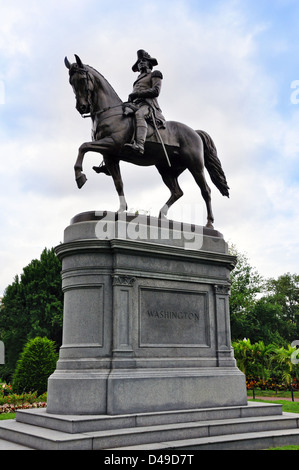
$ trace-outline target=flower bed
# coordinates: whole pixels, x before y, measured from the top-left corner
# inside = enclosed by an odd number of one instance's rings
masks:
[[[47,394],[45,393],[38,397],[36,392],[32,392],[20,394],[13,393],[11,385],[7,384],[0,384],[0,414],[5,413],[15,412],[19,409],[23,409],[36,408],[46,407]]]
[[[3,405],[0,405],[0,414],[4,413],[8,413],[15,412],[19,409],[20,409],[41,408],[46,407],[46,402],[39,402],[35,403],[27,403],[13,404],[7,403]]]
[[[251,377],[247,377],[246,384],[247,390],[252,390],[253,388],[263,390],[284,391],[290,390],[290,386],[282,383],[278,383],[276,382],[272,379],[266,380],[264,381],[258,378]],[[293,390],[299,390],[299,381],[295,379],[293,379],[292,386]]]

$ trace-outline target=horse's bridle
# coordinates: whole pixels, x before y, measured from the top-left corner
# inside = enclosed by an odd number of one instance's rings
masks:
[[[116,105],[104,108],[97,111],[93,111],[93,107],[91,97],[91,91],[89,86],[89,82],[93,82],[91,77],[88,71],[84,68],[77,68],[73,73],[73,74],[77,73],[81,73],[85,76],[87,93],[87,99],[90,109],[91,110],[89,114],[81,115],[82,118],[91,118],[97,115],[101,114],[114,108],[123,107],[125,103],[123,103]]]
[[[90,115],[85,115],[81,114],[81,115],[83,118],[87,117],[91,117],[94,113],[92,112],[93,108],[91,97],[91,91],[89,86],[89,82],[92,81],[91,77],[89,73],[86,69],[81,67],[82,68],[77,67],[71,75],[75,75],[77,72],[85,77],[85,86],[87,93],[87,100],[90,110],[91,110]]]
[[[90,113],[85,115],[81,115],[82,118],[87,118],[91,117],[91,118],[96,115],[101,114],[114,108],[123,107],[123,104],[119,104],[119,105],[112,106],[101,109],[97,111],[93,112]]]

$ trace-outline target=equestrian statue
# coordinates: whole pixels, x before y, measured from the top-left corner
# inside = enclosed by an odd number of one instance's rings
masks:
[[[137,59],[131,70],[139,73],[127,102],[123,102],[105,78],[91,66],[82,63],[81,59],[75,54],[76,62],[71,64],[65,57],[65,64],[69,71],[69,80],[76,97],[76,108],[83,117],[90,117],[92,122],[92,141],[84,143],[80,146],[77,159],[74,167],[77,185],[80,189],[87,180],[82,167],[85,152],[91,151],[100,153],[104,161],[98,166],[92,168],[98,173],[103,173],[112,177],[120,202],[119,212],[125,212],[127,208],[119,162],[124,161],[143,166],[155,165],[171,194],[169,199],[160,210],[159,217],[166,218],[169,208],[184,194],[178,183],[178,176],[188,168],[199,187],[207,209],[207,228],[213,228],[214,218],[211,203],[211,192],[205,177],[204,168],[207,169],[212,181],[223,195],[229,197],[229,189],[214,142],[208,134],[201,130],[194,130],[179,122],[165,120],[157,100],[160,94],[163,77],[162,72],[152,69],[159,63],[144,50],[138,50]]]

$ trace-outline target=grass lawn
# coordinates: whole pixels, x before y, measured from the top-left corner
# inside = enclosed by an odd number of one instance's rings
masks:
[[[16,417],[16,413],[1,413],[0,416],[0,420],[15,419]]]
[[[285,398],[291,398],[291,392],[289,391],[278,391],[277,393],[273,390],[257,390],[256,388],[255,392],[255,396],[264,397],[274,397],[278,399]],[[293,392],[294,396],[295,399],[299,399],[299,390],[298,392],[297,390]],[[252,390],[248,390],[247,393],[248,398],[252,398],[253,394]]]
[[[281,404],[282,406],[282,410],[283,412],[294,413],[298,413],[299,415],[299,402],[294,402],[286,400],[281,399],[275,400],[268,400],[267,402],[266,397],[263,401],[263,399],[258,399],[252,400],[254,399],[249,399],[249,401],[254,402],[266,402],[270,403]]]
[[[290,450],[288,451],[293,450],[299,450],[299,446],[291,445],[289,446],[274,448],[266,449],[269,450]]]

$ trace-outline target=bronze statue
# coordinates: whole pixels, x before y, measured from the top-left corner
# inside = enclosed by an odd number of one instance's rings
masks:
[[[214,220],[211,203],[211,191],[207,183],[204,172],[204,167],[206,167],[213,182],[222,194],[229,197],[229,188],[214,144],[210,136],[204,131],[196,131],[181,123],[173,121],[165,121],[158,105],[148,100],[155,100],[159,93],[162,78],[156,76],[152,82],[158,89],[151,97],[142,96],[143,90],[136,91],[136,82],[129,102],[125,103],[121,100],[109,83],[98,71],[88,65],[82,63],[81,59],[75,54],[76,62],[72,64],[65,57],[65,64],[69,71],[70,82],[76,97],[76,108],[83,117],[91,117],[93,140],[82,144],[79,148],[78,156],[74,167],[77,185],[80,189],[85,183],[87,179],[82,170],[82,166],[85,153],[89,151],[99,152],[103,157],[104,165],[94,168],[97,173],[103,172],[112,177],[120,200],[119,212],[127,211],[127,204],[125,199],[122,179],[119,164],[120,160],[143,166],[155,165],[161,176],[171,193],[170,197],[160,211],[159,217],[166,217],[169,207],[182,196],[183,192],[178,183],[178,176],[188,168],[199,187],[207,209],[207,227],[212,228]],[[135,143],[135,112],[139,109],[138,104],[139,99],[146,101],[146,107],[151,117],[151,121],[147,121],[147,113],[145,116],[147,131],[146,143],[138,144],[138,131]],[[143,66],[142,62],[153,65],[157,62],[148,55],[139,51],[139,56],[134,68]]]
[[[136,106],[135,117],[136,126],[135,139],[132,143],[125,144],[125,149],[130,149],[138,153],[143,154],[144,152],[144,146],[148,130],[147,121],[153,118],[160,126],[165,127],[165,119],[159,106],[157,99],[160,93],[163,77],[161,72],[157,71],[152,72],[153,66],[158,65],[157,59],[152,58],[145,50],[139,50],[137,53],[137,62],[133,65],[132,69],[135,73],[139,70],[140,74],[133,85],[133,91],[129,96],[128,100]]]

